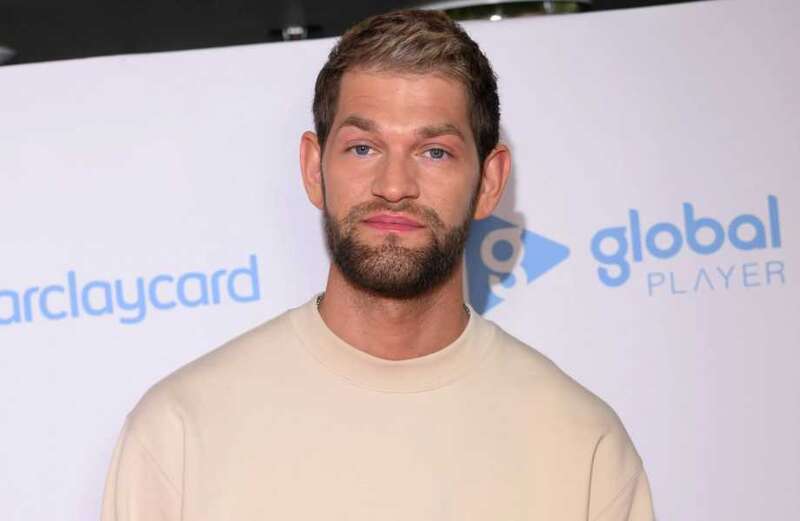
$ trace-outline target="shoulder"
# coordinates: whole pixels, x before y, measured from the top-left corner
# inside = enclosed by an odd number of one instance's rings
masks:
[[[291,317],[294,310],[290,310],[247,331],[172,372],[148,388],[129,415],[129,421],[134,429],[146,424],[182,422],[200,410],[225,406],[226,401],[240,394],[252,394],[255,388],[267,385],[275,379],[269,374],[287,365],[292,353],[291,345],[297,341]]]
[[[494,325],[497,330],[495,334],[495,346],[496,354],[492,366],[494,376],[500,384],[507,387],[526,404],[536,409],[537,413],[549,418],[555,422],[588,432],[592,432],[597,436],[622,429],[622,424],[616,413],[605,401],[571,377],[540,351],[509,334],[498,326]]]
[[[642,461],[620,418],[609,404],[568,375],[542,353],[498,328],[495,338],[496,355],[493,364],[495,387],[503,389],[504,400],[514,401],[514,412],[527,418],[525,425],[530,432],[540,433],[544,426],[555,447],[569,447],[568,454],[562,454],[564,465],[571,458],[577,458],[581,467],[591,468],[592,494],[598,500],[593,502],[593,508],[611,501],[619,491],[638,479],[644,479]]]

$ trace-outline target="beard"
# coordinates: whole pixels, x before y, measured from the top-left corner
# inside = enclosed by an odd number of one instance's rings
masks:
[[[432,208],[416,205],[407,200],[394,204],[383,201],[374,201],[358,205],[352,208],[341,222],[337,222],[329,213],[326,205],[323,209],[323,215],[327,246],[333,261],[348,281],[356,287],[377,296],[398,299],[410,299],[421,296],[440,286],[452,275],[462,256],[477,201],[479,186],[473,195],[466,215],[458,225],[448,229]],[[402,246],[397,233],[389,233],[382,244],[374,247],[359,241],[357,227],[368,214],[382,210],[407,213],[425,225],[429,238],[427,244],[414,248]]]

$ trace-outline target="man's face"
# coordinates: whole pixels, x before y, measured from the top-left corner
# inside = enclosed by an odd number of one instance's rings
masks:
[[[427,292],[450,277],[460,260],[474,210],[480,175],[480,165],[469,122],[466,91],[458,81],[440,75],[354,71],[343,74],[336,116],[325,145],[321,168],[324,185],[324,215],[327,240],[334,262],[352,284],[379,295],[396,298],[410,298]]]

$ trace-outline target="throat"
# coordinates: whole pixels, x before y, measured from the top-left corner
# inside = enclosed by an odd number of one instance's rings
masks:
[[[405,360],[425,356],[436,352],[451,344],[462,334],[470,319],[470,309],[460,300],[448,302],[440,298],[409,301],[369,297],[358,302],[337,303],[336,294],[319,294],[316,304],[321,317],[331,331],[351,346],[378,358],[389,360]]]

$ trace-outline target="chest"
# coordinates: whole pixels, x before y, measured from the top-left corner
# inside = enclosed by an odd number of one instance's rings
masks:
[[[393,399],[349,401],[346,407],[324,396],[283,407],[274,405],[232,417],[218,427],[196,432],[187,439],[184,508],[186,519],[231,520],[307,519],[407,521],[534,520],[585,520],[591,464],[591,445],[570,438],[555,425],[538,424],[535,412],[523,411],[508,401],[467,400],[456,396],[432,400],[422,395],[418,397],[399,396]]]

